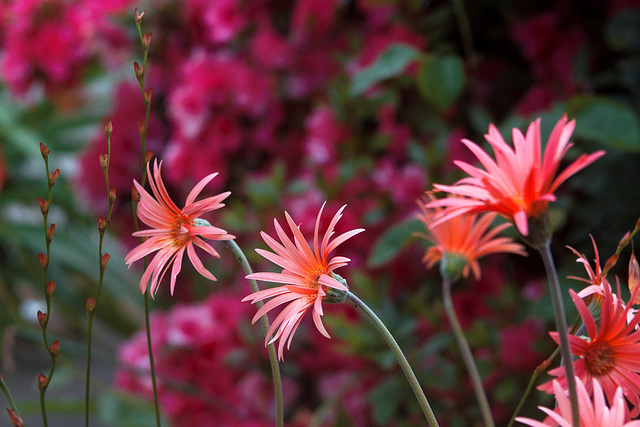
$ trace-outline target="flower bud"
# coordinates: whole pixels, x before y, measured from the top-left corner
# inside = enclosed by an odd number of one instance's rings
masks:
[[[149,163],[153,157],[154,154],[152,150],[148,150],[145,152],[144,161],[145,159],[145,164]]]
[[[47,314],[46,314],[39,310],[37,313],[38,322],[43,329],[46,325],[47,319]]]
[[[116,188],[114,185],[109,192],[108,198],[110,203],[113,203],[116,199]]]
[[[58,355],[60,350],[60,345],[59,340],[55,340],[49,348],[50,352],[55,359]]]
[[[139,13],[137,8],[135,8],[135,13],[134,18],[135,16],[135,21],[136,25],[140,25],[145,14],[145,10],[142,11],[142,13]]]
[[[134,61],[134,71],[137,79],[140,81],[143,79],[144,75],[144,67],[141,67],[138,63]]]
[[[112,133],[113,129],[112,121],[109,119],[106,124],[105,127],[105,131],[104,129],[105,135],[106,137],[110,137],[111,133]]]
[[[109,158],[108,154],[104,154],[103,153],[99,154],[99,162],[102,169],[105,174],[108,169],[109,165]]]
[[[145,133],[146,129],[145,125],[145,121],[141,119],[136,119],[137,127],[138,125],[138,131],[141,138]]]
[[[144,92],[144,97],[145,103],[150,104],[151,102],[152,95],[153,91],[152,88],[148,88],[147,91]]]
[[[131,190],[132,197],[132,201],[135,205],[136,204],[138,203],[140,199],[140,195],[135,185],[132,185]]]
[[[632,252],[629,264],[628,283],[629,288],[631,295],[633,298],[632,305],[636,304],[640,304],[640,291],[638,288],[640,281],[640,266],[633,252]]]
[[[39,147],[40,145],[40,151],[43,158],[43,159],[47,159],[49,154],[50,154],[50,150],[49,147],[40,142]]]
[[[49,380],[44,374],[40,374],[38,378],[38,387],[40,390],[44,390],[48,386]]]
[[[90,296],[87,300],[86,305],[86,312],[88,316],[92,315],[92,314],[95,309],[97,303],[95,299],[91,297]]]
[[[49,186],[53,186],[55,183],[57,179],[60,174],[60,170],[58,169],[57,169],[51,173],[49,179]]]
[[[47,241],[50,243],[53,239],[55,228],[55,223],[52,223],[47,231],[46,236]]]
[[[101,267],[103,270],[106,269],[107,264],[110,258],[110,254],[106,253],[101,256]]]
[[[101,216],[99,216],[98,221],[98,228],[99,232],[103,232],[105,229],[107,224],[105,218]]]
[[[48,214],[49,210],[49,201],[44,199],[40,197],[37,200],[40,210],[43,216]]]
[[[16,411],[12,409],[7,408],[7,410],[8,414],[13,426],[16,427],[24,427],[24,425],[23,421]]]
[[[144,50],[148,50],[149,49],[152,36],[152,34],[151,32],[147,33],[149,34],[143,35],[142,39],[143,47]]]
[[[56,287],[56,282],[54,281],[48,281],[46,285],[46,294],[48,298],[51,298],[54,291]]]
[[[48,266],[48,256],[43,253],[39,253],[37,256],[39,262],[43,271],[47,271],[46,270]]]

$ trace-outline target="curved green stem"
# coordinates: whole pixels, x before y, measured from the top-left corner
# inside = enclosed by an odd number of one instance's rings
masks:
[[[549,281],[549,285],[556,326],[560,340],[560,349],[570,398],[572,413],[573,427],[579,427],[580,424],[576,385],[572,355],[568,338],[566,317],[559,280],[554,261],[551,252],[550,245],[551,239],[548,239],[544,247],[540,247],[539,251],[543,260]]]
[[[274,385],[274,389],[276,402],[276,427],[283,427],[283,401],[282,384],[278,360],[274,343],[268,344],[268,351]],[[225,244],[236,256],[247,276],[253,272],[244,253],[234,240],[226,240]],[[266,335],[269,329],[269,322],[266,314],[261,317],[261,324]],[[253,292],[257,292],[260,290],[255,280],[248,279]],[[263,304],[261,300],[255,304],[259,310]]]
[[[486,394],[472,353],[454,309],[451,292],[451,280],[447,278],[443,278],[443,299],[445,311],[449,320],[453,333],[472,381],[474,390],[485,426],[490,427],[495,427],[494,423]]]
[[[425,395],[410,365],[393,336],[384,324],[370,308],[354,294],[349,291],[346,297],[354,303],[369,319],[379,331],[387,343],[394,354],[408,381],[428,422],[429,426],[434,427],[439,425]]]
[[[5,395],[8,401],[10,408],[17,413],[17,408],[15,402],[6,382],[5,381],[1,374],[0,377],[0,387]]]

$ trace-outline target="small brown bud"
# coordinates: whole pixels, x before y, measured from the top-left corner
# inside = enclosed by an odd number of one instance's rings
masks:
[[[90,296],[87,300],[86,305],[86,311],[88,316],[92,314],[95,309],[97,303],[95,299],[91,297]]]
[[[150,104],[151,102],[152,95],[153,91],[152,88],[148,88],[147,91],[144,92],[144,99],[147,104]]]
[[[135,8],[135,21],[136,25],[140,25],[145,14],[145,10],[142,11],[142,13],[139,13],[137,8]]]
[[[109,202],[113,203],[116,199],[116,188],[114,185],[109,192],[108,199],[109,197]]]
[[[49,185],[52,186],[54,185],[57,179],[60,174],[60,170],[58,169],[57,169],[51,173],[49,179]]]
[[[41,268],[44,272],[47,269],[48,265],[48,256],[43,253],[39,253],[37,256],[39,262],[41,266]]]
[[[149,163],[153,157],[154,154],[152,150],[148,150],[145,152],[144,161],[145,159],[145,164]]]
[[[109,137],[110,137],[111,133],[112,133],[113,129],[112,121],[109,119],[106,124],[105,126],[105,130],[104,131],[106,136]]]
[[[47,241],[50,242],[54,239],[53,238],[55,230],[55,223],[52,223],[47,231],[46,236]]]
[[[38,378],[38,386],[40,390],[44,390],[48,386],[49,380],[44,374],[40,374]]]
[[[102,169],[105,174],[108,169],[109,165],[109,158],[108,154],[104,154],[103,153],[99,154],[99,162]]]
[[[24,427],[24,425],[23,421],[16,411],[12,409],[7,408],[7,410],[8,414],[13,426],[16,427]]]
[[[44,159],[47,159],[49,154],[50,154],[50,150],[49,147],[40,142],[40,150],[41,154]]]
[[[132,185],[131,190],[132,198],[132,202],[134,203],[138,203],[140,199],[140,195],[135,185]]]
[[[614,254],[607,260],[604,266],[603,273],[604,276],[604,272],[608,272],[612,268],[614,267],[619,257],[618,255]]]
[[[152,33],[151,32],[147,33],[149,34],[143,35],[142,39],[143,47],[146,50],[150,49],[149,48],[152,37]]]
[[[106,253],[102,255],[101,260],[101,267],[103,270],[106,269],[107,264],[110,258],[110,254]]]
[[[631,295],[633,298],[632,305],[636,304],[640,304],[640,290],[638,290],[638,286],[640,283],[640,265],[637,260],[633,252],[632,252],[629,264],[629,271],[628,284]]]
[[[40,197],[37,200],[37,202],[40,208],[42,215],[47,215],[49,211],[49,201],[44,199]]]
[[[101,216],[99,216],[98,221],[98,228],[99,232],[103,232],[106,227],[107,224],[105,218]]]
[[[49,348],[50,351],[54,358],[58,356],[60,349],[60,345],[59,340],[55,340]]]
[[[46,325],[47,319],[47,314],[39,310],[37,313],[37,316],[38,322],[43,329]]]
[[[56,287],[56,282],[54,281],[49,281],[46,285],[46,293],[48,298],[51,298],[54,291]]]
[[[144,67],[141,67],[138,63],[134,61],[134,71],[137,79],[140,81],[143,79],[144,75]]]
[[[144,120],[140,119],[136,119],[136,121],[138,128],[139,135],[142,137],[145,133],[146,129]]]

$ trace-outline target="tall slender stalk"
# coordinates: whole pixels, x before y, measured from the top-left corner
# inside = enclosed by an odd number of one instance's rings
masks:
[[[549,282],[550,291],[556,326],[560,339],[560,349],[562,357],[562,363],[564,367],[572,410],[572,423],[573,427],[580,427],[579,411],[574,370],[573,360],[568,338],[567,324],[563,300],[558,276],[550,247],[551,239],[549,238],[544,246],[538,248],[544,263]]]
[[[444,307],[455,338],[461,353],[468,372],[472,381],[474,390],[485,426],[490,427],[494,427],[494,422],[484,388],[472,353],[454,309],[451,292],[451,280],[443,276],[443,297]]]
[[[274,343],[268,344],[268,351],[274,385],[274,389],[276,402],[276,427],[283,427],[283,401],[282,384],[278,360]],[[234,240],[226,240],[225,243],[230,250],[234,253],[241,265],[246,275],[252,274],[253,272],[247,259],[244,253]],[[261,317],[261,323],[266,336],[269,329],[269,321],[266,314]],[[260,290],[255,280],[248,279],[252,290],[254,293]],[[258,301],[256,304],[258,311],[263,305],[263,301]]]
[[[361,310],[380,332],[394,354],[408,381],[428,422],[429,426],[434,427],[439,425],[425,395],[410,365],[395,339],[388,329],[373,311],[361,300],[355,295],[349,291],[345,297],[350,300]]]
[[[2,390],[6,397],[8,401],[10,407],[17,415],[17,408],[15,402],[6,382],[5,382],[3,377],[0,373],[0,389]]]

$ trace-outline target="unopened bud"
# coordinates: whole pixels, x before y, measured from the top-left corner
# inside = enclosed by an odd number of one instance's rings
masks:
[[[106,269],[107,264],[110,258],[110,254],[106,253],[102,255],[101,260],[101,267],[103,270]]]
[[[99,216],[98,221],[98,228],[99,232],[103,232],[105,229],[107,224],[105,218],[101,216]]]
[[[116,199],[116,188],[114,185],[109,192],[108,199],[109,197],[109,202],[113,203]]]
[[[141,67],[138,63],[134,61],[134,71],[137,79],[140,81],[143,79],[144,75],[144,67]]]
[[[49,211],[49,201],[44,199],[40,197],[37,200],[40,210],[42,214],[43,215],[47,215]]]
[[[56,287],[56,282],[54,281],[49,281],[46,285],[46,293],[48,298],[51,298],[54,291]]]
[[[43,329],[46,325],[47,321],[47,314],[39,310],[37,313],[37,316],[38,322]]]
[[[16,427],[24,427],[24,425],[23,421],[16,411],[12,409],[7,408],[7,410],[8,414],[13,426]]]
[[[57,169],[51,173],[49,179],[49,185],[52,186],[54,185],[57,179],[60,174],[60,170],[58,169]]]
[[[54,239],[53,238],[55,230],[55,223],[52,223],[47,231],[46,236],[47,241],[50,242]]]
[[[111,133],[112,133],[113,129],[112,121],[109,119],[106,124],[105,126],[105,130],[104,131],[106,136],[109,137],[110,137]]]
[[[135,205],[136,204],[138,203],[140,199],[140,195],[135,185],[132,185],[131,190],[132,197],[132,201]]]
[[[108,169],[109,165],[109,158],[108,154],[104,154],[103,153],[99,154],[99,162],[102,169],[105,174]]]
[[[43,253],[39,253],[37,256],[39,262],[42,270],[44,271],[47,269],[48,265],[48,256]]]
[[[140,25],[145,14],[145,10],[142,11],[142,13],[139,13],[137,8],[135,8],[135,21],[136,25]]]
[[[40,374],[38,378],[38,386],[40,390],[44,390],[48,386],[49,380],[44,374]]]
[[[40,150],[41,154],[44,159],[47,159],[49,154],[50,154],[50,150],[49,147],[40,142]]]
[[[633,299],[632,305],[636,304],[640,304],[640,290],[637,288],[640,283],[640,266],[633,252],[632,252],[629,264],[629,271],[628,284],[631,295]]]
[[[87,299],[86,306],[86,311],[88,316],[92,314],[95,309],[96,305],[96,301],[94,298],[90,297]]]
[[[145,133],[146,130],[145,123],[142,119],[136,119],[138,130],[140,137],[142,137]]]
[[[149,34],[143,35],[142,39],[143,47],[146,50],[150,49],[149,48],[152,36],[152,34],[151,32],[147,33]]]
[[[153,92],[152,88],[148,88],[147,91],[144,92],[144,99],[147,104],[149,104],[151,103],[152,95]]]
[[[148,150],[145,152],[144,161],[145,159],[145,164],[149,163],[153,157],[154,154],[152,150]]]
[[[618,255],[614,254],[607,260],[604,266],[603,272],[602,274],[603,276],[616,264],[619,257]]]
[[[55,340],[49,348],[50,352],[54,358],[58,356],[60,349],[60,345],[59,340]]]

